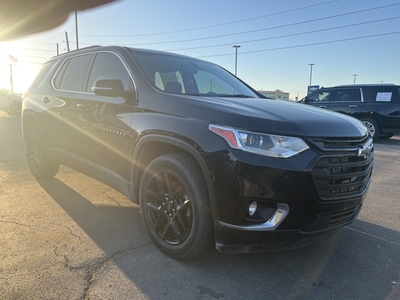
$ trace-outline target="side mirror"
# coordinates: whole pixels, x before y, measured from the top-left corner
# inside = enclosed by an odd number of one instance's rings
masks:
[[[310,101],[308,97],[307,96],[305,97],[300,101],[303,103],[309,103]]]
[[[95,95],[101,96],[114,97],[121,97],[126,99],[127,100],[131,101],[136,102],[136,94],[134,90],[125,90],[122,81],[118,79],[103,79],[95,81],[93,88],[92,86],[92,91],[93,91]]]

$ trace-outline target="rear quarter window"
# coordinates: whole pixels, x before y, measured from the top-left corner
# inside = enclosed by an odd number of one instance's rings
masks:
[[[53,61],[43,64],[42,66],[38,73],[34,79],[31,84],[31,87],[38,87],[44,79],[49,73],[56,62],[57,61]]]
[[[399,91],[400,91],[398,87],[392,87],[388,86],[390,87],[372,87],[368,90],[370,90],[370,95],[372,102],[382,103],[393,102],[399,102]]]
[[[92,55],[84,55],[78,56],[71,58],[66,61],[61,69],[58,73],[56,79],[54,80],[54,84],[56,88],[63,90],[78,91],[82,91],[88,67],[91,61]]]

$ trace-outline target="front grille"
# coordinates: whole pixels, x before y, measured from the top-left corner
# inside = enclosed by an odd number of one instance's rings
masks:
[[[366,135],[362,137],[335,138],[316,138],[312,139],[313,144],[314,144],[319,148],[322,150],[326,151],[333,150],[333,151],[340,150],[350,150],[365,144],[369,139],[369,135]]]
[[[317,190],[322,201],[337,201],[360,196],[364,194],[369,185],[370,179],[372,173],[373,159],[374,155],[373,150],[367,155],[359,155],[356,147],[352,149],[355,150],[350,154],[334,155],[323,157],[317,162],[312,171],[312,174]]]
[[[330,227],[335,227],[341,225],[341,224],[353,221],[357,215],[358,212],[361,206],[359,206],[340,212],[341,213],[332,214],[331,217],[329,224]]]

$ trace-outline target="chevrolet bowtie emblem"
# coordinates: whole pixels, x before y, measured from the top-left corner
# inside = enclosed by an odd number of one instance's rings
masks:
[[[373,148],[373,144],[371,139],[369,142],[368,142],[360,148],[358,150],[358,156],[363,156],[364,158],[369,157],[370,154]]]

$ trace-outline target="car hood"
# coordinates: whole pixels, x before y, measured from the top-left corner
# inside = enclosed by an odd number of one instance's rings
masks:
[[[367,131],[360,121],[352,117],[303,104],[285,101],[251,98],[196,97],[198,101],[205,105],[216,109],[241,115],[255,122],[264,132],[285,135],[316,137],[358,137],[366,135]]]

